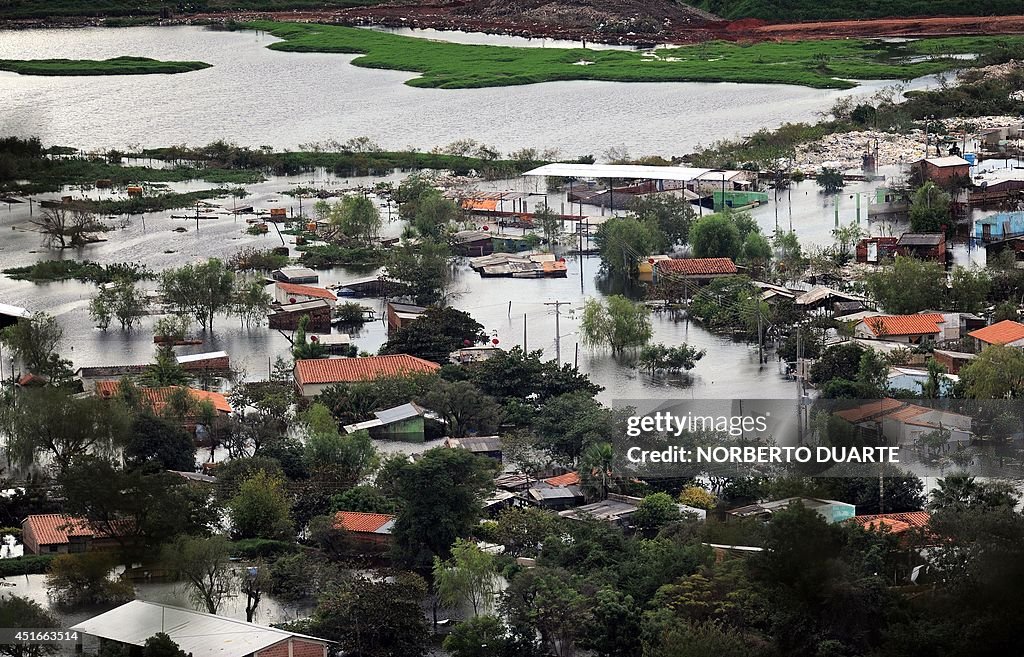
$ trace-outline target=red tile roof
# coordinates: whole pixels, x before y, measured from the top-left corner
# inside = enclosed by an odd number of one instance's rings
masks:
[[[336,296],[330,291],[323,288],[312,286],[281,282],[277,282],[276,287],[286,292],[284,293],[330,300],[336,300]]]
[[[562,487],[579,484],[580,480],[577,472],[569,472],[561,475],[545,479],[545,482],[554,487]]]
[[[855,522],[860,525],[866,530],[875,530],[885,526],[893,533],[900,533],[912,529],[923,529],[928,526],[930,515],[926,510],[913,512],[867,515],[857,515],[848,522]]]
[[[865,324],[873,334],[880,337],[887,336],[898,336],[932,334],[940,333],[941,329],[938,325],[944,321],[943,315],[937,313],[927,314],[896,315],[869,317],[864,320]]]
[[[138,387],[140,392],[147,400],[153,411],[158,412],[164,408],[173,394],[179,387],[171,386],[172,387],[154,388]],[[233,410],[225,395],[215,392],[191,388],[185,388],[193,399],[198,402],[209,401],[218,412],[229,413]],[[104,398],[111,398],[117,395],[121,381],[113,381],[97,381],[95,385],[96,394]]]
[[[335,527],[344,529],[353,532],[364,532],[373,533],[389,522],[395,520],[396,516],[388,514],[380,514],[356,512],[338,511],[335,517]]]
[[[307,384],[338,383],[372,380],[415,373],[432,373],[441,368],[439,364],[406,354],[387,355],[352,358],[329,358],[296,360],[295,371],[297,381],[300,385]]]
[[[889,398],[884,398],[879,400],[870,402],[854,408],[838,411],[833,414],[852,423],[857,423],[867,419],[892,413],[904,406],[904,403],[898,400]]]
[[[23,522],[23,529],[32,531],[39,545],[56,545],[68,543],[71,536],[93,537],[97,538],[109,536],[104,530],[92,527],[82,519],[60,514],[47,514],[45,515],[30,515]]]
[[[994,324],[971,332],[967,335],[978,339],[987,344],[999,345],[1003,345],[1024,339],[1024,324],[1011,320],[1004,320]]]
[[[721,275],[737,273],[737,267],[730,258],[686,258],[680,259],[659,260],[656,265],[661,271],[677,273],[693,276],[700,275]]]

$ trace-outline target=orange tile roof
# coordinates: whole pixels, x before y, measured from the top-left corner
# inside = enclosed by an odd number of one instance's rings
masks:
[[[867,530],[879,529],[884,525],[893,533],[901,533],[910,529],[923,529],[927,527],[930,519],[930,514],[925,511],[869,515],[859,515],[849,520],[855,522]]]
[[[353,532],[364,532],[373,533],[389,522],[395,520],[396,516],[388,514],[380,514],[356,512],[338,511],[335,517],[335,527],[344,529]]]
[[[937,325],[945,321],[943,315],[936,313],[930,314],[894,315],[870,317],[864,320],[867,327],[875,336],[899,336],[929,334],[938,334],[942,329]]]
[[[276,287],[284,291],[285,293],[330,300],[336,300],[337,296],[327,289],[312,286],[281,282],[276,282]]]
[[[45,545],[64,544],[69,542],[69,537],[76,536],[102,538],[108,537],[107,532],[101,529],[92,527],[82,519],[60,514],[47,514],[43,515],[30,515],[22,523],[25,530],[30,528],[39,545]]]
[[[339,383],[372,380],[415,373],[432,373],[441,368],[439,364],[406,354],[387,355],[351,358],[298,359],[295,364],[296,379],[300,385],[306,384]]]
[[[836,412],[833,414],[844,419],[852,423],[857,423],[869,418],[890,414],[903,406],[903,402],[895,399],[888,398],[884,398],[877,401],[873,401],[860,406]]]
[[[569,472],[561,475],[545,479],[545,482],[554,487],[562,487],[579,484],[580,480],[577,472]]]
[[[209,401],[217,411],[224,413],[231,413],[233,409],[224,394],[192,388],[185,388],[193,399],[198,402]],[[138,387],[140,392],[147,400],[153,410],[159,412],[168,402],[173,392],[180,387],[174,386],[169,387],[155,388]],[[96,394],[104,398],[111,398],[117,395],[120,385],[120,381],[97,381],[95,385]]]
[[[737,273],[737,267],[730,258],[685,258],[681,259],[659,260],[656,265],[661,271],[692,275],[712,275],[733,274]]]
[[[976,338],[987,344],[999,345],[1003,345],[1024,339],[1024,324],[1011,320],[1004,320],[994,324],[968,333],[969,336]]]

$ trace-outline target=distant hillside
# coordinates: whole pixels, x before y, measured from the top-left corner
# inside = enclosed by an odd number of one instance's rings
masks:
[[[1020,0],[693,0],[695,6],[727,19],[754,18],[775,22],[930,16],[975,16],[1024,14],[1024,3]]]
[[[508,21],[524,24],[532,23],[571,29],[589,29],[601,33],[625,33],[656,34],[668,29],[676,29],[703,25],[719,19],[709,13],[677,0],[470,0],[464,3],[451,3],[454,14],[483,20]]]
[[[235,10],[277,11],[318,9],[338,9],[375,4],[377,0],[191,0],[187,2],[163,0],[0,0],[0,19],[39,19],[51,17],[133,17],[189,14]]]

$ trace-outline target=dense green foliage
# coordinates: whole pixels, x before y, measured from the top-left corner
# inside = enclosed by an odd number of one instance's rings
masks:
[[[640,53],[616,50],[603,50],[518,48],[439,42],[347,27],[253,21],[246,26],[266,31],[285,40],[271,45],[271,49],[294,52],[361,53],[352,63],[359,66],[407,71],[423,74],[406,82],[412,86],[439,88],[468,88],[516,85],[558,80],[659,81],[721,81],[795,84],[823,88],[849,88],[857,85],[850,79],[908,79],[955,68],[959,60],[940,58],[913,62],[897,59],[897,55],[922,53],[919,41],[896,48],[859,40],[830,40],[814,42],[738,44],[719,42],[662,50],[657,58],[642,58]],[[948,52],[978,52],[980,38],[967,51],[954,48],[968,46],[957,41],[948,43]],[[593,62],[585,66],[576,65],[580,61]]]
[[[79,76],[169,74],[190,72],[209,68],[211,64],[195,61],[162,61],[141,57],[123,57],[101,60],[42,59],[36,60],[0,60],[0,70],[13,72],[23,75],[50,76]]]

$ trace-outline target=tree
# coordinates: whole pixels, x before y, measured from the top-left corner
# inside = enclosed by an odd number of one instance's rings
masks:
[[[593,297],[585,301],[580,327],[581,340],[589,346],[609,346],[614,354],[618,354],[627,349],[643,346],[650,340],[653,334],[650,319],[650,310],[642,304],[633,302],[621,295],[612,295],[603,302]]]
[[[582,455],[579,473],[582,488],[587,496],[605,500],[615,484],[615,479],[612,469],[612,464],[614,460],[614,450],[610,443],[603,442],[590,445]]]
[[[953,311],[971,313],[980,312],[987,304],[987,299],[992,286],[992,279],[986,270],[980,268],[956,266],[952,270],[950,278],[950,286],[947,304],[942,307]]]
[[[429,628],[422,608],[427,586],[421,577],[408,572],[399,572],[387,578],[372,580],[357,575],[342,580],[322,593],[311,622],[298,627],[297,631],[306,632],[337,642],[340,653],[352,657],[422,657],[427,654],[429,643]]]
[[[265,283],[261,280],[254,280],[240,286],[235,295],[231,309],[232,314],[238,316],[242,325],[249,328],[257,325],[266,314],[272,304],[272,298],[266,290]]]
[[[25,390],[18,394],[17,404],[0,406],[0,418],[8,437],[6,446],[8,458],[23,467],[36,463],[41,455],[48,454],[58,472],[66,471],[74,459],[90,453],[106,454],[124,443],[128,428],[128,417],[123,405],[116,400],[105,400],[95,396],[78,397],[73,391],[61,388],[44,387],[36,389]]]
[[[939,480],[936,488],[931,492],[928,507],[934,511],[951,510],[967,510],[980,511],[999,508],[1012,509],[1020,502],[1020,494],[1013,486],[1003,482],[984,482],[964,473],[954,473]]]
[[[63,512],[79,517],[118,541],[122,548],[132,556],[148,547],[157,546],[183,533],[206,534],[212,526],[220,522],[220,507],[210,502],[208,492],[171,473],[153,470],[151,466],[128,469],[120,468],[109,461],[91,456],[75,458],[71,467],[56,479],[64,498]]]
[[[490,460],[462,449],[436,448],[424,452],[419,461],[406,463],[397,471],[396,490],[401,506],[393,531],[397,555],[407,562],[422,567],[430,567],[434,557],[447,558],[456,539],[469,536],[479,520],[481,509],[479,496],[492,489],[494,465]]]
[[[478,615],[458,623],[446,637],[443,642],[443,649],[453,657],[501,657],[506,654],[508,638],[506,630],[501,620],[495,616],[489,615]]]
[[[806,267],[807,263],[803,255],[801,246],[795,232],[777,230],[772,237],[772,243],[775,250],[775,257],[779,268],[787,280],[795,280]]]
[[[696,364],[705,354],[705,350],[692,347],[684,343],[673,347],[667,347],[661,344],[643,346],[640,350],[636,365],[638,369],[645,370],[652,374],[659,370],[671,371],[690,370],[694,368]]]
[[[172,640],[170,636],[163,632],[160,632],[147,639],[144,644],[142,652],[142,657],[191,657],[190,653],[181,650],[178,644]]]
[[[264,594],[269,587],[271,581],[269,567],[261,560],[257,560],[254,564],[243,568],[239,576],[239,591],[246,596],[246,622],[253,622]]]
[[[217,258],[198,265],[189,264],[178,268],[164,271],[160,279],[160,292],[167,302],[180,313],[193,315],[203,328],[213,329],[213,319],[216,314],[230,309],[235,296],[234,292],[234,274]]]
[[[90,302],[89,309],[90,315],[101,329],[106,330],[109,326],[111,319],[116,318],[121,326],[122,330],[129,331],[146,315],[147,306],[144,297],[139,293],[133,281],[127,280],[120,280],[108,286],[102,286]]]
[[[691,507],[711,511],[717,506],[717,499],[714,494],[702,487],[698,486],[688,486],[681,491],[678,499],[681,504]]]
[[[231,571],[231,547],[227,537],[220,535],[205,537],[180,536],[161,553],[161,563],[178,579],[186,584],[190,598],[194,604],[199,606],[209,613],[216,614],[225,600],[234,594],[234,584]]]
[[[911,229],[916,232],[945,232],[945,227],[949,225],[951,220],[951,197],[932,181],[927,181],[915,191],[909,212],[911,225]]]
[[[502,510],[498,515],[496,521],[495,537],[506,549],[506,553],[514,557],[523,556],[531,557],[537,555],[542,542],[557,531],[559,520],[558,516],[541,509],[533,507],[512,507]]]
[[[741,262],[747,263],[756,268],[760,271],[763,270],[772,257],[772,248],[767,239],[758,232],[751,232],[745,237],[740,251],[739,258]]]
[[[690,230],[690,242],[693,249],[694,256],[700,258],[725,257],[735,260],[740,254],[743,244],[739,229],[728,213],[717,213],[702,217],[693,224]]]
[[[291,504],[285,490],[283,481],[262,471],[258,471],[241,483],[237,493],[227,504],[229,510],[234,534],[241,538],[290,539],[292,535]]]
[[[896,314],[911,314],[924,310],[945,307],[947,293],[945,273],[942,264],[931,261],[922,261],[909,257],[897,256],[892,266],[880,268],[868,274],[866,278],[869,289],[876,300],[889,312]]]
[[[541,567],[523,571],[513,578],[501,599],[500,608],[512,631],[512,641],[518,645],[516,654],[539,654],[553,654],[559,657],[569,657],[574,654],[576,644],[589,620],[587,600],[574,585],[568,572],[562,569]]]
[[[68,608],[126,602],[134,597],[134,589],[131,582],[126,579],[110,577],[117,563],[115,556],[108,552],[88,552],[80,554],[60,554],[51,562],[46,579],[47,592],[56,606]]]
[[[28,371],[41,375],[53,377],[65,372],[70,373],[70,363],[59,358],[57,350],[64,338],[63,329],[54,317],[42,312],[36,312],[29,318],[19,321],[0,331],[0,339],[22,363]]]
[[[323,358],[327,356],[327,350],[325,346],[321,344],[318,339],[309,340],[307,337],[307,329],[310,319],[309,315],[302,315],[299,319],[295,333],[292,342],[292,355],[295,360]]]
[[[448,428],[448,435],[458,438],[471,434],[484,435],[491,434],[497,430],[501,422],[502,412],[501,406],[492,398],[482,392],[474,385],[467,381],[448,382],[440,379],[437,385],[422,398],[422,403],[441,417]]]
[[[818,173],[816,179],[817,184],[827,194],[835,194],[845,186],[845,180],[841,172],[835,168],[823,167]]]
[[[533,220],[535,226],[539,228],[549,249],[549,251],[562,233],[562,220],[557,213],[546,206],[534,214]]]
[[[304,450],[307,463],[311,471],[322,479],[331,479],[343,486],[353,486],[375,469],[379,462],[379,456],[368,433],[363,430],[344,435],[339,434],[337,423],[326,406],[315,402],[305,414],[306,438]]]
[[[809,374],[809,381],[816,385],[823,385],[833,380],[840,379],[852,381],[856,379],[859,371],[861,358],[866,350],[855,343],[849,342],[831,346],[825,349],[821,356],[811,367]]]
[[[880,353],[873,349],[865,349],[860,358],[856,380],[868,394],[862,396],[866,398],[874,398],[881,397],[886,391],[888,384],[888,375],[890,368],[888,361]]]
[[[473,540],[456,539],[451,551],[452,555],[450,559],[443,561],[435,555],[433,569],[434,580],[441,603],[452,609],[463,602],[472,608],[474,617],[479,617],[481,613],[489,610],[496,590],[495,560],[493,555],[480,549]]]
[[[388,278],[402,285],[407,293],[417,304],[428,305],[436,303],[442,299],[451,280],[450,251],[447,244],[426,240],[416,245],[404,243],[391,249],[388,254],[385,265]]]
[[[93,214],[79,207],[71,207],[59,206],[50,208],[43,208],[38,218],[31,221],[43,236],[45,245],[51,248],[56,247],[61,249],[85,246],[88,242],[88,233],[94,231],[105,229],[95,218]]]
[[[603,406],[590,394],[582,392],[564,394],[553,398],[543,405],[534,418],[532,425],[538,438],[537,446],[547,452],[551,458],[566,464],[576,463],[586,448],[593,443],[609,439],[614,433],[615,417],[611,411]]]
[[[631,596],[610,586],[604,586],[596,592],[591,610],[578,642],[581,648],[593,650],[598,657],[633,657],[642,653],[640,643],[642,609]]]
[[[927,378],[925,382],[921,384],[921,389],[922,396],[926,399],[935,399],[944,396],[944,384],[946,380],[945,376],[947,372],[947,367],[932,357],[927,361]]]
[[[330,222],[337,226],[345,236],[366,244],[373,242],[378,236],[382,221],[378,209],[370,199],[360,194],[345,197],[331,209]]]
[[[175,353],[169,344],[162,344],[157,347],[153,362],[147,366],[141,378],[142,384],[148,387],[161,388],[175,386],[184,386],[188,384],[190,379],[189,375],[182,365],[178,363]],[[120,389],[122,392],[127,389],[122,385]]]
[[[990,345],[958,373],[968,397],[974,399],[1016,399],[1024,397],[1024,354],[1017,348],[999,345]]]
[[[0,627],[11,629],[30,629],[57,628],[61,627],[56,617],[37,602],[29,598],[16,595],[0,596]],[[41,657],[55,653],[59,648],[54,644],[8,643],[0,643],[0,656],[7,657]]]
[[[602,265],[617,274],[631,276],[635,274],[638,260],[652,254],[664,240],[650,221],[643,221],[630,217],[613,217],[598,227],[594,241],[601,255]]]
[[[428,193],[419,199],[415,215],[412,220],[411,225],[421,237],[434,240],[441,240],[447,235],[450,225],[458,219],[459,211],[455,203],[451,200],[444,197],[436,190],[432,190],[432,193]]]
[[[485,361],[472,364],[468,369],[470,380],[486,393],[503,403],[511,399],[524,401],[528,399],[543,404],[552,398],[565,393],[579,392],[594,396],[604,389],[593,383],[572,364],[565,363],[560,366],[553,361],[543,359],[543,350],[526,352],[518,345],[506,351],[501,351]]]
[[[632,202],[630,208],[640,220],[655,225],[665,240],[664,248],[666,249],[678,244],[686,244],[689,240],[689,232],[696,214],[691,203],[683,197],[672,194],[652,194],[637,196]]]
[[[441,363],[447,362],[451,353],[463,347],[484,342],[487,338],[482,325],[465,312],[449,307],[429,307],[420,317],[390,333],[387,340],[380,350],[380,354],[408,354],[434,362]]]
[[[190,472],[195,469],[195,456],[196,448],[193,438],[177,424],[166,419],[145,412],[134,418],[125,443],[124,456],[126,462],[137,466],[149,462],[155,462],[163,469]]]
[[[638,505],[632,520],[637,527],[643,530],[654,530],[672,522],[678,521],[682,516],[676,502],[666,493],[660,492],[644,497]]]
[[[859,240],[866,234],[858,223],[852,222],[850,224],[833,229],[832,233],[835,244],[835,255],[836,259],[839,264],[845,264],[850,261],[854,254],[854,249]]]

